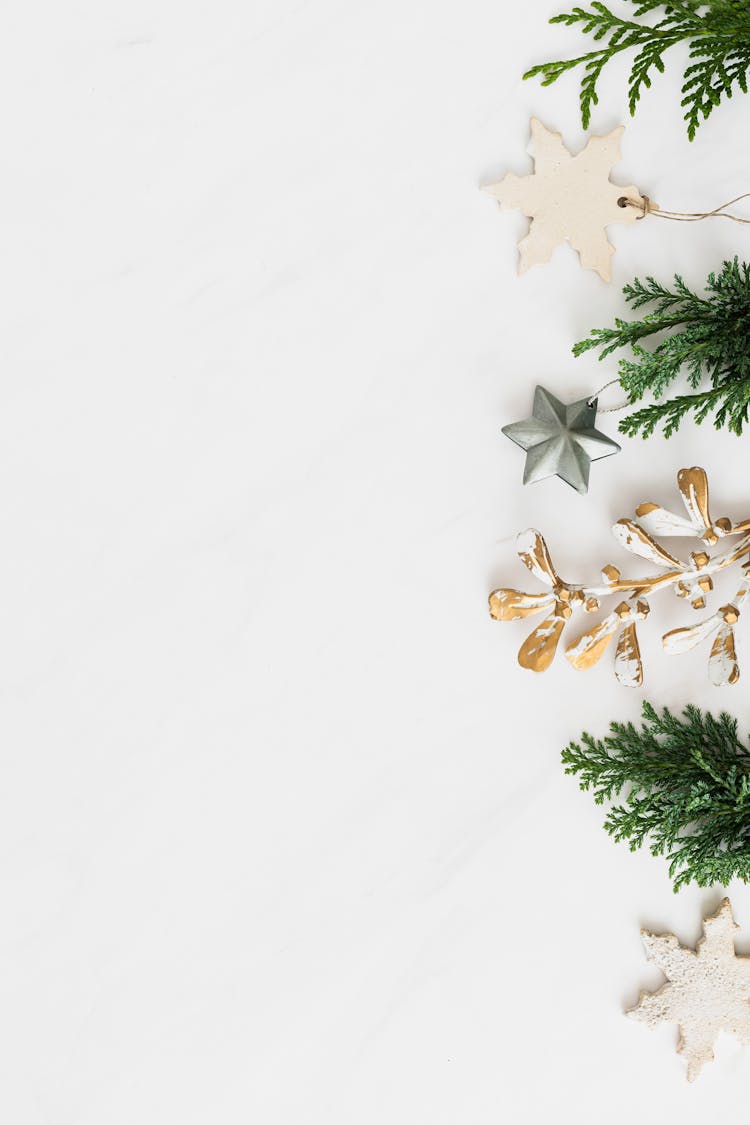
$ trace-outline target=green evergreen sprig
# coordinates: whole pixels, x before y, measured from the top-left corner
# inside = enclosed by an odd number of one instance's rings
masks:
[[[690,881],[704,887],[715,883],[727,885],[732,878],[750,881],[750,749],[738,738],[736,721],[724,712],[716,718],[689,704],[679,718],[666,709],[660,715],[649,703],[643,703],[643,727],[639,730],[633,723],[610,723],[610,734],[600,741],[584,732],[580,744],[572,743],[561,754],[566,773],[577,775],[581,789],[592,790],[597,805],[624,793],[624,802],[610,808],[603,826],[614,839],[629,841],[631,852],[647,843],[653,856],[667,856],[675,892]]]
[[[750,409],[750,265],[735,260],[724,263],[721,272],[708,275],[705,297],[692,292],[677,274],[671,291],[649,277],[643,282],[637,279],[624,287],[624,296],[634,311],[647,307],[651,310],[640,320],[630,322],[617,318],[614,327],[595,329],[572,349],[577,357],[592,349],[600,349],[600,359],[604,359],[620,348],[631,348],[632,358],[619,359],[619,379],[631,404],[650,394],[656,401],[623,418],[618,427],[623,434],[649,437],[661,423],[665,437],[671,436],[690,412],[699,424],[713,411],[715,426],[741,435]],[[666,398],[666,392],[679,375],[684,375],[695,393]],[[641,341],[661,333],[667,334],[652,351],[642,346]]]
[[[563,74],[578,67],[584,68],[579,96],[584,129],[589,127],[592,107],[598,103],[597,82],[605,66],[620,53],[635,50],[628,86],[630,114],[634,114],[644,88],[650,88],[653,76],[665,70],[664,57],[669,48],[681,43],[688,43],[690,62],[684,74],[682,92],[689,139],[693,139],[699,126],[725,97],[730,98],[736,88],[747,94],[750,63],[750,6],[746,0],[670,0],[669,4],[654,0],[628,0],[635,8],[631,19],[619,18],[604,3],[594,0],[588,8],[576,7],[551,19],[550,23],[576,27],[604,46],[566,60],[541,63],[531,68],[523,78],[541,77],[542,85],[550,86]],[[663,10],[663,16],[657,23],[644,23],[641,18]]]

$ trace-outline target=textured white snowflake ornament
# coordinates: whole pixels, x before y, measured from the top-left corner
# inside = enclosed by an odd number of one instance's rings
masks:
[[[635,203],[644,202],[638,189],[633,186],[622,187],[611,183],[610,176],[612,166],[620,160],[620,138],[625,129],[621,126],[605,136],[591,136],[582,152],[574,155],[565,147],[561,135],[548,129],[537,118],[532,118],[530,153],[534,159],[534,173],[521,177],[509,172],[501,181],[486,186],[484,190],[495,197],[503,208],[520,210],[532,220],[528,235],[519,243],[519,274],[533,266],[549,261],[557,248],[566,241],[578,252],[582,267],[594,269],[605,281],[610,281],[610,260],[615,251],[607,239],[606,226],[615,223],[633,223],[640,217],[638,207],[622,205],[625,198]]]
[[[642,992],[638,1004],[626,1014],[652,1028],[664,1023],[678,1024],[680,1035],[677,1051],[687,1058],[687,1080],[694,1081],[704,1064],[714,1059],[713,1049],[720,1031],[731,1033],[744,1045],[750,1045],[750,957],[737,956],[734,944],[734,934],[739,928],[734,920],[730,900],[725,898],[717,912],[704,921],[704,937],[698,944],[696,951],[682,946],[673,934],[656,935],[644,930],[642,936],[648,959],[656,964],[667,978],[667,982],[654,993]]]

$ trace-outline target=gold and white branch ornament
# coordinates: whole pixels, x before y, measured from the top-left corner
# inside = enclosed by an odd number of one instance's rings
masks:
[[[703,469],[695,467],[679,471],[677,481],[687,516],[674,514],[649,501],[637,507],[634,519],[623,518],[613,526],[613,534],[622,548],[655,566],[655,572],[646,576],[626,577],[612,564],[602,568],[600,581],[587,585],[566,582],[558,576],[543,536],[533,528],[521,533],[517,541],[519,557],[532,574],[549,588],[543,593],[526,593],[510,588],[495,589],[488,600],[493,619],[506,622],[544,613],[544,619],[525,640],[517,656],[520,666],[540,673],[551,665],[565,626],[576,612],[598,613],[607,599],[617,599],[615,606],[596,624],[579,635],[564,649],[567,658],[575,669],[588,669],[598,662],[609,645],[617,638],[614,663],[616,678],[624,685],[634,687],[642,683],[644,674],[635,624],[648,616],[652,596],[666,589],[687,601],[696,612],[704,609],[716,575],[736,566],[741,575],[734,599],[697,623],[667,632],[662,639],[667,654],[681,654],[710,639],[709,676],[717,687],[738,682],[739,675],[733,631],[750,588],[750,518],[736,524],[726,517],[714,521],[710,514],[707,476]],[[684,561],[660,544],[657,537],[693,537],[704,545]]]
[[[603,136],[590,136],[583,150],[575,155],[565,146],[561,134],[552,131],[536,118],[532,118],[529,152],[534,161],[534,172],[523,177],[510,172],[500,181],[487,185],[483,189],[497,200],[502,208],[519,210],[531,220],[529,232],[519,243],[519,273],[550,260],[557,248],[566,242],[578,252],[582,268],[593,269],[606,282],[611,280],[610,260],[615,251],[607,237],[607,227],[613,224],[631,224],[648,216],[682,222],[694,222],[719,216],[746,225],[750,220],[729,212],[727,208],[748,197],[744,194],[707,212],[681,212],[662,209],[634,186],[619,186],[610,180],[612,167],[620,161],[620,140],[624,130],[623,125]]]

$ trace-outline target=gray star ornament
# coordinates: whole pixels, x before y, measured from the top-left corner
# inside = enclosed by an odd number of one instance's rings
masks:
[[[588,398],[566,405],[541,386],[535,388],[532,417],[503,427],[501,432],[527,452],[523,484],[533,483],[555,474],[581,494],[587,493],[591,462],[620,452],[620,446],[595,428],[597,400]]]

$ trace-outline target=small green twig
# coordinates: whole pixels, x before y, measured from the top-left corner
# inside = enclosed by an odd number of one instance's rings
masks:
[[[589,128],[592,109],[598,102],[597,82],[605,66],[622,52],[635,50],[628,86],[629,111],[633,116],[644,88],[651,88],[653,73],[665,73],[665,54],[671,47],[684,43],[688,44],[691,62],[683,74],[682,103],[689,138],[693,140],[700,125],[725,98],[731,97],[736,87],[747,94],[750,65],[750,6],[742,0],[708,0],[704,3],[671,0],[667,3],[633,0],[623,0],[634,5],[633,20],[615,15],[604,3],[594,0],[588,9],[578,6],[551,19],[551,23],[576,28],[604,46],[566,60],[550,61],[535,65],[524,74],[524,79],[538,77],[544,86],[553,85],[564,73],[582,68],[580,103],[583,126]],[[660,21],[652,24],[639,21],[660,10],[664,13]]]

